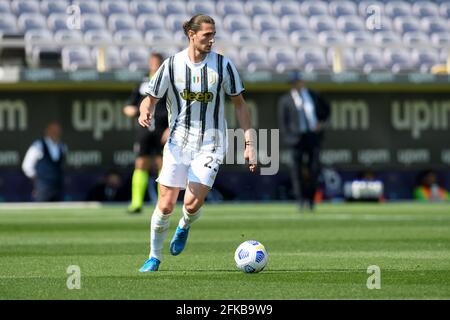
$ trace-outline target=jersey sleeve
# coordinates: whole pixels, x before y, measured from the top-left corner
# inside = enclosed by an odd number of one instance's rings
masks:
[[[239,74],[235,66],[230,60],[226,59],[224,59],[224,79],[223,86],[226,94],[230,96],[237,96],[242,93],[245,89],[243,83]]]
[[[163,97],[168,88],[169,82],[169,75],[168,60],[166,60],[160,67],[156,73],[151,77],[146,94],[154,97],[159,99]]]

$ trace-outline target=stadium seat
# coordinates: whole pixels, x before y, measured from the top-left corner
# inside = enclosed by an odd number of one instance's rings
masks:
[[[78,6],[81,14],[101,14],[100,5],[100,3],[96,1],[86,0],[76,0],[72,2],[74,3],[73,4]]]
[[[17,21],[17,24],[19,28],[22,32],[25,32],[29,30],[38,29],[47,29],[47,25],[46,20],[43,15],[32,13],[24,13],[19,16],[19,17]]]
[[[323,48],[319,47],[309,47],[303,48],[298,49],[297,54],[297,58],[301,69],[307,72],[312,72],[329,71],[330,68],[326,60],[326,57]]]
[[[280,26],[279,19],[278,19],[272,15],[258,15],[260,14],[253,16],[253,30],[257,31],[258,32],[263,32],[269,30],[275,30],[280,31]]]
[[[252,24],[250,19],[244,15],[240,15],[232,14],[226,16],[223,20],[224,29],[231,33],[238,30],[252,30]]]
[[[449,47],[450,45],[450,34],[447,32],[436,32],[438,33],[433,33],[431,36],[431,41],[434,46],[438,47],[442,47],[446,46]]]
[[[325,15],[322,16],[318,15],[316,16],[312,16],[309,20],[309,22],[310,28],[318,33],[322,31],[326,31],[335,30],[336,28],[335,20],[332,17]]]
[[[268,61],[266,50],[259,46],[251,47],[247,47],[243,46],[240,51],[240,57],[242,65],[247,67],[247,71],[251,72],[258,70],[270,70],[270,65]]]
[[[173,33],[168,31],[164,29],[156,29],[154,30],[150,30],[144,33],[144,42],[149,45],[154,46],[152,45],[157,45],[160,43],[172,43],[173,41]]]
[[[335,0],[330,2],[328,6],[330,14],[336,17],[343,16],[354,16],[358,14],[357,11],[357,6],[354,2],[346,0],[340,1]]]
[[[214,15],[216,14],[215,3],[207,1],[199,0],[189,0],[187,3],[187,13],[192,16],[195,14],[201,13],[209,15]]]
[[[40,3],[40,10],[42,14],[48,16],[51,14],[66,14],[66,11],[69,5],[69,1],[63,0],[53,1],[55,0],[42,0]]]
[[[241,2],[234,0],[218,0],[216,4],[216,12],[224,18],[230,15],[241,15],[245,16],[244,4]]]
[[[417,61],[418,70],[423,73],[427,73],[431,71],[431,68],[439,63],[439,52],[436,50],[432,48],[414,48],[411,53],[411,57],[413,61]]]
[[[429,34],[435,33],[438,32],[450,32],[450,27],[448,23],[447,19],[442,18],[438,17],[426,17],[422,19],[421,20],[421,29]]]
[[[122,69],[124,66],[121,59],[120,51],[118,47],[109,45],[110,46],[105,47],[105,62],[107,70],[113,70]],[[101,47],[94,47],[91,52],[91,56],[93,61],[98,61],[98,56],[100,48]]]
[[[295,47],[297,47],[305,45],[317,45],[318,43],[317,33],[310,31],[305,31],[301,30],[299,31],[294,31],[289,34],[289,40],[291,44]]]
[[[188,20],[189,18],[187,14],[171,14],[166,17],[166,27],[168,31],[173,32],[182,31],[183,29],[182,27],[184,22]]]
[[[136,16],[138,16],[142,14],[147,14],[156,15],[159,13],[158,6],[156,1],[146,0],[133,0],[129,2],[129,9],[130,13]]]
[[[394,48],[396,49],[389,48],[384,49],[383,58],[387,67],[391,72],[395,73],[399,73],[413,71],[415,66],[415,61],[412,61],[411,56],[408,50],[404,48]]]
[[[141,32],[140,32],[136,30],[120,30],[115,33],[114,32],[113,39],[115,44],[120,45],[133,45],[142,44],[144,40],[143,36],[142,36]]]
[[[438,5],[430,1],[419,1],[412,4],[412,13],[413,15],[421,18],[426,17],[438,17],[439,15],[439,9]]]
[[[3,1],[0,1],[0,14],[9,13],[11,13],[11,10],[9,1],[5,0],[1,0]]]
[[[345,36],[346,43],[351,46],[356,46],[354,47],[369,45],[373,44],[374,42],[373,36],[371,32],[367,31],[354,31],[352,32],[348,32]]]
[[[15,0],[11,1],[11,6],[12,12],[16,14],[16,16],[19,16],[26,13],[31,14],[33,13],[36,14],[40,13],[39,6],[39,2],[37,1],[23,0]]]
[[[390,45],[394,45],[400,43],[401,43],[402,39],[401,38],[397,33],[390,31],[381,31],[374,34],[374,43],[380,47],[384,47]]]
[[[385,14],[392,18],[399,17],[405,17],[412,16],[412,11],[410,3],[409,3],[405,1],[390,1],[386,3],[384,10],[385,10]]]
[[[186,8],[186,3],[182,1],[176,0],[174,1],[160,1],[159,4],[159,9],[160,13],[166,16],[175,14],[182,15],[188,15]]]
[[[300,17],[301,13],[300,9],[300,5],[297,1],[287,0],[275,0],[272,7],[273,11],[274,14],[281,17],[292,15],[299,17]]]
[[[249,45],[257,45],[261,42],[260,41],[259,33],[252,31],[244,31],[238,30],[234,32],[233,32],[231,36],[232,43],[236,46]]]
[[[73,71],[81,69],[91,69],[95,67],[94,61],[91,56],[88,46],[67,46],[62,49],[61,58],[62,56],[62,64],[63,70],[68,71]]]
[[[158,15],[154,14],[140,14],[137,19],[136,22],[136,26],[139,31],[144,32],[152,30],[165,30],[166,26],[165,25],[165,19],[162,17]]]
[[[440,4],[439,10],[440,14],[443,18],[449,19],[450,17],[450,2],[448,1]]]
[[[280,32],[277,30],[267,30],[263,32],[262,32],[260,36],[260,40],[262,45],[269,47],[273,46],[286,45],[289,41],[289,40],[288,36],[284,33]]]
[[[336,25],[339,30],[343,32],[361,31],[365,31],[366,27],[364,21],[358,16],[340,16],[336,21]]]
[[[367,74],[373,71],[386,71],[385,65],[383,61],[383,51],[379,48],[374,47],[372,48],[357,48],[354,53],[355,61],[356,66],[365,73]]]
[[[447,46],[447,47],[440,50],[439,58],[439,62],[443,64],[447,64],[447,62],[450,58],[450,46]]]
[[[416,32],[421,31],[420,22],[421,21],[414,17],[398,17],[394,19],[394,24],[396,31],[402,34],[406,32]]]
[[[309,27],[308,22],[306,19],[302,19],[297,16],[293,15],[286,15],[282,17],[280,22],[280,26],[283,31],[288,33],[288,34],[294,31],[301,30],[299,31],[305,30],[309,30]]]
[[[84,43],[88,45],[109,44],[113,43],[113,38],[109,31],[101,29],[95,30],[94,28],[93,30],[89,30],[84,33]]]
[[[32,44],[30,45],[37,44],[43,44],[48,45],[53,43],[53,35],[50,31],[46,30],[30,30],[26,32],[24,37],[26,44]]]
[[[48,28],[54,32],[60,30],[67,30],[68,28],[67,19],[67,15],[64,13],[51,13],[47,18],[47,24]]]
[[[105,18],[102,15],[98,14],[83,14],[81,17],[81,27],[84,32],[86,32],[90,30],[102,30],[107,29],[106,24]]]
[[[119,0],[103,0],[101,3],[100,8],[103,15],[108,16],[112,14],[129,14],[129,10],[128,3],[127,1]]]
[[[224,55],[229,59],[231,60],[238,70],[241,69],[241,62],[239,50],[234,46],[229,46],[223,49],[224,50],[220,52],[218,52]]]
[[[55,32],[54,37],[54,41],[59,45],[83,44],[83,34],[78,30],[59,30]]]
[[[344,44],[345,42],[345,38],[343,34],[339,31],[334,30],[330,31],[323,31],[318,34],[318,43],[324,46],[331,46],[339,44]]]
[[[137,71],[141,70],[146,72],[148,69],[149,50],[145,47],[135,47],[131,48],[126,46],[121,49],[120,55],[121,53],[121,59],[124,65],[128,67],[129,70],[133,71]]]
[[[295,50],[290,47],[277,46],[269,49],[268,54],[268,59],[270,64],[274,67],[276,72],[281,73],[291,70],[295,70],[298,69],[298,63],[296,58],[296,54]]]
[[[177,30],[179,31],[171,32],[172,43],[177,45],[184,46],[182,45],[187,46],[188,42],[187,38],[183,30]]]
[[[430,41],[426,33],[420,32],[406,32],[403,36],[402,40],[403,40],[403,45],[412,47],[419,46],[424,46],[426,47],[429,43]]]
[[[301,3],[300,8],[302,14],[309,17],[318,15],[319,16],[328,15],[328,7],[326,3],[321,1],[311,0],[306,0]]]
[[[250,0],[245,3],[244,8],[245,11],[247,15],[251,16],[260,15],[268,15],[273,16],[272,8],[272,4],[270,1],[264,0]]]
[[[18,32],[17,22],[16,17],[14,14],[8,13],[0,13],[0,33],[14,33]]]
[[[114,32],[121,30],[131,30],[135,29],[135,17],[127,14],[112,14],[108,19],[108,29]]]
[[[340,54],[343,71],[354,71],[359,70],[356,65],[354,54],[354,50],[351,48],[339,48],[339,53],[338,53],[338,49],[334,47],[327,49],[327,56],[326,54],[327,62],[330,66],[333,66],[334,58],[335,60],[335,55]]]

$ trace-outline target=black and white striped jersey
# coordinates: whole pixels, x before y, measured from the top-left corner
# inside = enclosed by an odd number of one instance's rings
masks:
[[[243,84],[235,66],[230,60],[223,56],[211,51],[202,62],[196,63],[190,62],[187,48],[164,61],[160,68],[150,80],[147,94],[160,99],[167,92],[166,106],[169,114],[170,142],[191,151],[226,152],[226,137],[227,125],[224,112],[224,105],[225,95],[234,96],[241,94],[244,90]]]

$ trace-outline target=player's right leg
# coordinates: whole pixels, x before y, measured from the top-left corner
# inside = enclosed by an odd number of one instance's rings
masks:
[[[162,260],[162,251],[163,243],[167,235],[170,224],[170,217],[176,204],[180,188],[174,187],[169,187],[162,185],[160,187],[160,197],[154,211],[151,219],[150,236],[150,250],[149,259],[145,262],[143,267],[139,270],[142,272],[157,271],[160,263]]]

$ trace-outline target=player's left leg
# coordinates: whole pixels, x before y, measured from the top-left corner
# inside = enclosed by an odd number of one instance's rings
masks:
[[[191,224],[197,220],[201,214],[201,209],[204,203],[205,199],[212,187],[222,161],[223,157],[218,154],[203,153],[197,155],[192,161],[189,168],[188,177],[189,182],[185,193],[183,209],[183,215],[180,220],[174,236],[171,242],[170,249],[172,255],[177,255],[181,253],[185,246]]]
[[[170,245],[170,251],[172,255],[178,255],[183,251],[186,244],[187,239],[189,231],[191,224],[197,220],[200,216],[202,212],[201,208],[204,203],[206,197],[210,190],[210,187],[199,183],[193,182],[189,182],[185,194],[182,210],[183,215],[180,220]]]

